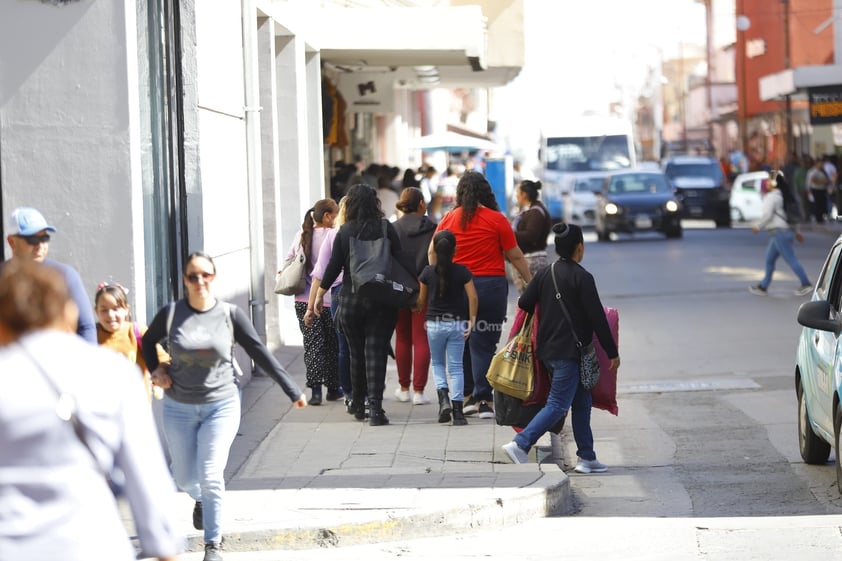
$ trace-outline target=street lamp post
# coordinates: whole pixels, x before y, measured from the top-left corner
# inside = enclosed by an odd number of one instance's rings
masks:
[[[745,15],[739,15],[736,20],[736,25],[739,37],[737,43],[739,47],[737,55],[740,70],[739,75],[738,87],[739,121],[742,149],[744,157],[748,158],[748,139],[747,126],[748,116],[747,107],[746,60],[746,42],[745,31],[749,29],[750,25],[750,20]],[[737,11],[742,14],[744,6],[744,0],[738,0]]]

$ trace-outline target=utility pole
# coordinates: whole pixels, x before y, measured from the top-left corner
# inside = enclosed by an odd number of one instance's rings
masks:
[[[784,47],[784,67],[787,71],[791,68],[790,49],[790,25],[789,21],[790,9],[790,4],[788,0],[781,0],[783,5],[783,19],[784,31],[783,35]],[[786,152],[784,160],[788,158],[792,151],[794,145],[792,119],[792,108],[791,95],[787,94],[785,97]]]

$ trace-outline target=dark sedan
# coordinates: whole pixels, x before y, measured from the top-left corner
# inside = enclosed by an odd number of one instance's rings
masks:
[[[611,233],[661,232],[669,238],[678,238],[682,237],[681,214],[681,206],[675,195],[672,185],[662,172],[655,170],[641,170],[615,173],[606,178],[601,192],[597,198],[595,225],[597,236],[600,241],[609,241]]]

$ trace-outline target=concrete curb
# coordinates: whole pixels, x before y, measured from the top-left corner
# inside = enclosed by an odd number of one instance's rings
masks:
[[[573,510],[568,476],[560,470],[556,472],[543,472],[534,483],[522,488],[430,489],[317,489],[262,491],[261,504],[252,504],[263,515],[268,504],[287,505],[285,512],[286,524],[265,523],[257,525],[252,520],[241,520],[225,529],[226,548],[232,551],[255,551],[269,549],[304,549],[336,547],[447,535],[472,530],[500,528],[534,519],[568,514]],[[202,534],[198,532],[188,537],[188,550],[198,551],[203,548]],[[371,498],[373,493],[388,497],[389,506],[380,509]],[[336,504],[335,508],[325,509],[320,505],[329,502]],[[358,508],[351,507],[356,498],[360,499]],[[337,493],[342,494],[342,501],[337,501]]]

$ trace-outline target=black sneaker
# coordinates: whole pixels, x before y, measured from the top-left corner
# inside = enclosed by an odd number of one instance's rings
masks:
[[[223,558],[221,554],[222,548],[222,544],[220,543],[211,542],[205,544],[205,552],[204,556],[203,561],[223,561]]]
[[[322,396],[321,387],[317,388],[319,389],[313,388],[312,391],[312,397],[307,403],[312,406],[316,406],[321,405],[322,401]]]
[[[756,286],[750,286],[748,290],[753,294],[762,296],[766,296],[768,294],[767,289],[764,288],[759,285],[754,285]]]
[[[478,417],[484,419],[494,419],[495,417],[494,411],[487,401],[480,401],[478,408]]]
[[[196,501],[194,506],[193,513],[193,524],[195,529],[199,530],[203,530],[203,512],[202,505],[201,501]]]
[[[476,401],[474,401],[473,396],[468,396],[464,401],[463,410],[463,414],[466,416],[475,415],[478,411],[478,405]]]

